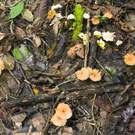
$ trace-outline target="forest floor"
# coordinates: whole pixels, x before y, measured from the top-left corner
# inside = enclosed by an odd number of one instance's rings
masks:
[[[19,0],[1,0],[0,3],[0,135],[135,135],[135,0]]]

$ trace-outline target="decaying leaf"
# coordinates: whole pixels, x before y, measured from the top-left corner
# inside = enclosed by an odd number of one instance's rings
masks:
[[[6,69],[13,70],[15,62],[13,57],[9,54],[5,55],[3,57],[4,64]]]
[[[29,9],[25,9],[23,13],[22,14],[22,18],[30,22],[33,22],[34,17],[32,13]]]
[[[43,127],[44,127],[45,121],[43,115],[40,113],[39,113],[35,115],[34,116],[32,119],[32,123],[33,127],[37,129],[38,131],[42,131]]]
[[[24,113],[20,113],[22,114],[18,114],[16,115],[11,117],[12,120],[15,124],[17,128],[20,128],[22,125],[22,123],[26,117],[26,114]]]
[[[20,39],[25,37],[26,35],[25,31],[21,28],[17,26],[15,30],[15,34],[17,38],[21,38]]]
[[[35,35],[34,34],[33,39],[35,47],[37,47],[38,48],[41,44],[42,43],[40,37]]]
[[[7,35],[5,33],[0,32],[0,40],[1,40]]]
[[[72,47],[67,51],[67,55],[72,58],[76,56],[76,55],[80,57],[80,58],[84,58],[84,49],[82,44],[76,44],[76,45]]]
[[[0,75],[3,69],[4,70],[5,69],[4,62],[1,56],[0,59]]]

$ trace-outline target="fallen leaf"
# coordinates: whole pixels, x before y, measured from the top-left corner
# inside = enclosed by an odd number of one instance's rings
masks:
[[[4,63],[2,57],[0,57],[0,75],[3,69],[4,71],[5,68]]]
[[[24,8],[24,1],[23,0],[19,2],[15,4],[15,5],[10,8],[9,18],[12,19],[13,19],[22,13],[22,12]]]
[[[40,37],[39,37],[35,35],[33,36],[34,46],[38,48],[41,44],[42,43]]]
[[[7,35],[5,33],[1,33],[0,31],[0,40],[1,40]]]
[[[43,115],[40,113],[39,113],[35,115],[34,116],[32,119],[32,123],[33,127],[37,129],[38,131],[42,131],[43,127],[44,127],[45,121]]]
[[[29,9],[25,9],[23,13],[22,14],[22,18],[30,22],[33,22],[34,17],[32,13]]]
[[[13,57],[9,54],[3,56],[3,61],[6,69],[13,70],[15,62]]]
[[[20,38],[24,38],[26,35],[25,31],[21,28],[17,26],[16,25],[15,33],[16,37]]]

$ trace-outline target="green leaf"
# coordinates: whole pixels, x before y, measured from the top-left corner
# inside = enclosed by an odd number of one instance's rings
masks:
[[[76,4],[74,9],[74,13],[73,13],[75,17],[76,18],[74,23],[73,24],[73,30],[74,28],[72,38],[74,41],[78,39],[79,37],[78,36],[81,31],[82,31],[83,23],[82,25],[84,11],[84,7],[83,9],[80,4]]]
[[[21,45],[20,49],[19,47],[20,52],[25,59],[27,59],[31,54],[27,47],[24,46],[26,45]]]
[[[20,48],[14,48],[12,52],[14,57],[15,57],[16,60],[23,61],[23,56],[20,50],[18,49]]]
[[[21,14],[24,9],[24,1],[23,0],[19,2],[12,7],[11,6],[10,11],[9,18],[12,19],[16,18],[17,16]]]

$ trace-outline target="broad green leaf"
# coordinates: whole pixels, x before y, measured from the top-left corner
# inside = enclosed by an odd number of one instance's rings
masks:
[[[12,52],[15,59],[21,61],[23,60],[23,56],[19,49],[20,48],[14,48]]]
[[[24,9],[24,1],[23,0],[19,2],[12,7],[10,8],[10,12],[9,17],[10,19],[14,19],[16,17],[21,14]]]

